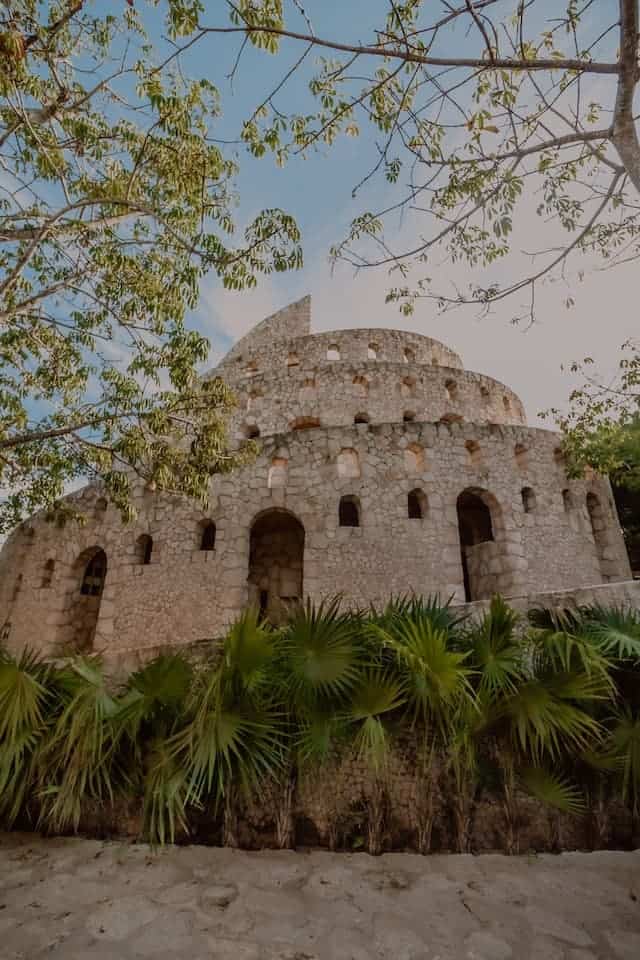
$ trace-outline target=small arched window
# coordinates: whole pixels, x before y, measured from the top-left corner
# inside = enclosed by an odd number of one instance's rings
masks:
[[[245,427],[245,435],[247,439],[252,440],[260,438],[260,432],[259,427],[255,424],[250,424]]]
[[[342,527],[360,527],[360,505],[357,497],[353,496],[344,496],[340,499],[339,508],[339,525]]]
[[[451,402],[455,402],[458,397],[458,388],[456,382],[452,379],[448,379],[445,383],[444,387],[447,401]]]
[[[358,396],[363,397],[367,397],[369,392],[369,383],[366,377],[358,375],[353,378],[353,384],[355,388],[355,392]]]
[[[554,448],[553,455],[554,463],[560,468],[564,469],[565,465],[565,457],[563,452],[562,447],[558,446],[559,447]]]
[[[424,519],[428,509],[428,503],[427,498],[423,491],[419,489],[414,489],[408,493],[407,502],[407,514],[409,519]]]
[[[507,413],[511,412],[511,402],[509,397],[505,395],[504,397],[503,395],[503,404],[504,408]]]
[[[287,357],[287,361],[286,362],[288,367],[297,366],[300,362],[298,355],[294,352],[290,352]]]
[[[98,549],[89,560],[85,568],[80,591],[82,595],[93,596],[100,596],[102,592],[107,569],[107,560],[105,552],[101,549]]]
[[[524,444],[518,443],[515,447],[514,453],[517,466],[522,471],[526,471],[528,467],[528,452],[527,448]]]
[[[215,549],[216,535],[216,526],[214,522],[210,520],[203,522],[201,525],[200,550],[210,552]]]
[[[340,350],[338,344],[331,344],[328,348],[326,357],[328,361],[336,361],[340,360]]]
[[[245,368],[245,373],[246,371],[247,376],[255,376],[258,372],[258,366],[256,361],[251,360],[247,364]]]
[[[490,398],[490,392],[489,388],[485,385],[481,385],[480,388],[480,393],[482,398],[486,400]]]
[[[285,457],[274,457],[270,466],[268,476],[268,489],[286,486],[287,481],[288,459]]]
[[[409,423],[414,422],[416,417],[415,412],[411,411],[405,411],[403,414],[403,423]]]
[[[407,375],[401,382],[400,390],[402,396],[406,398],[415,397],[416,393],[416,378]]]
[[[524,487],[521,491],[522,502],[525,513],[530,513],[534,511],[536,506],[536,498],[535,493],[531,487]]]
[[[404,451],[404,462],[407,473],[411,475],[421,474],[425,469],[425,455],[424,450],[419,444],[410,444]]]
[[[403,359],[405,363],[412,363],[415,359],[415,354],[413,350],[409,347],[405,347],[403,354]]]
[[[358,452],[352,448],[343,448],[338,455],[337,460],[337,472],[339,477],[344,478],[356,478],[360,477],[360,462]]]
[[[49,588],[51,585],[55,569],[55,561],[52,557],[45,562],[41,587],[45,588]]]
[[[99,498],[95,504],[95,514],[96,518],[101,519],[103,514],[106,512],[108,504],[106,498]]]
[[[355,415],[354,420],[354,424],[369,424],[370,420],[368,414],[364,412],[360,412]]]
[[[570,512],[573,508],[573,499],[571,493],[569,489],[563,489],[562,494],[563,504],[565,512]]]
[[[482,451],[478,442],[474,440],[467,440],[465,445],[471,465],[476,468],[480,467],[482,464]]]
[[[367,360],[376,360],[378,356],[378,345],[372,342],[368,344],[367,355]]]
[[[141,565],[150,565],[153,548],[153,538],[145,533],[137,538],[135,552],[136,562]]]

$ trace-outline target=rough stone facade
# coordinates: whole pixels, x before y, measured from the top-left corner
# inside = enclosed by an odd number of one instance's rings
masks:
[[[306,298],[262,322],[237,343],[212,374],[223,376],[237,395],[237,406],[229,426],[235,442],[258,436],[260,451],[254,462],[230,475],[213,477],[210,508],[206,513],[194,502],[141,489],[136,493],[137,521],[127,527],[94,486],[73,495],[88,519],[59,529],[38,514],[11,534],[0,555],[0,620],[4,642],[16,649],[28,644],[50,653],[65,647],[102,649],[109,657],[216,637],[251,602],[276,619],[287,605],[307,596],[315,600],[341,592],[349,605],[383,604],[392,594],[437,593],[460,602],[483,600],[498,591],[511,598],[597,588],[600,599],[638,600],[636,585],[615,586],[631,579],[630,569],[608,481],[596,475],[579,480],[567,480],[555,432],[527,427],[521,402],[511,390],[492,379],[463,369],[459,356],[439,342],[415,334],[379,329],[310,334],[310,300]]]

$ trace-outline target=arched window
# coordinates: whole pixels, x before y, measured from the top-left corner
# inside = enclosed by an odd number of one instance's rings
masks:
[[[428,510],[428,503],[427,498],[423,491],[419,489],[414,489],[408,493],[407,502],[407,514],[409,519],[424,519]]]
[[[300,362],[298,355],[294,352],[290,352],[287,357],[287,361],[286,362],[288,367],[297,366]]]
[[[106,498],[99,498],[95,504],[95,515],[97,519],[102,519],[103,515],[107,509],[108,504]]]
[[[340,360],[340,350],[338,344],[331,344],[328,348],[326,357],[328,361],[336,361]]]
[[[49,588],[51,585],[55,569],[55,561],[52,557],[45,562],[43,575],[41,587],[45,588]]]
[[[368,414],[364,412],[360,412],[355,415],[354,420],[354,424],[369,424],[370,420]]]
[[[339,453],[337,459],[337,472],[339,477],[344,478],[356,478],[360,477],[360,465],[359,456],[356,450],[352,448],[344,448]]]
[[[554,462],[558,467],[564,469],[565,465],[565,458],[564,453],[562,447],[558,446],[559,447],[554,448],[553,454]]]
[[[447,401],[452,402],[456,401],[458,397],[458,388],[456,382],[452,379],[448,379],[445,383],[444,387]]]
[[[246,424],[244,429],[245,437],[250,440],[258,439],[260,436],[260,432],[259,427],[255,424]]]
[[[409,347],[404,347],[403,358],[404,362],[409,363],[413,362],[415,359],[415,354],[413,350]]]
[[[530,513],[534,511],[536,506],[536,498],[535,493],[531,487],[524,487],[521,491],[522,502],[525,513]]]
[[[284,457],[274,457],[270,466],[268,476],[268,489],[286,486],[287,481],[288,459]]]
[[[367,360],[376,360],[378,356],[378,345],[372,342],[368,344],[367,355]]]
[[[573,508],[573,499],[571,493],[569,489],[564,489],[562,492],[562,496],[563,504],[565,512],[570,512]]]
[[[467,440],[465,445],[471,465],[475,468],[481,467],[482,463],[482,451],[478,442],[474,440]]]
[[[356,388],[356,395],[363,397],[367,397],[369,392],[369,383],[366,377],[358,375],[353,378],[353,384]]]
[[[80,590],[81,594],[89,596],[100,596],[103,590],[107,569],[107,560],[105,552],[99,548],[89,559],[84,571]]]
[[[151,558],[153,549],[153,538],[149,535],[143,534],[137,538],[135,552],[136,562],[141,565],[147,565],[151,562]]]
[[[256,361],[252,360],[247,363],[245,369],[245,373],[246,371],[247,376],[255,376],[258,372],[258,366]]]
[[[480,393],[482,398],[486,400],[490,398],[490,392],[489,388],[485,385],[481,385],[480,388]]]
[[[403,423],[409,423],[414,422],[416,417],[415,412],[411,411],[405,411],[403,414]]]
[[[476,549],[479,545],[494,542],[494,535],[491,511],[487,502],[488,497],[484,491],[464,490],[458,497],[456,502],[461,553],[462,571],[465,600],[468,602],[490,596],[495,590],[494,584],[483,583],[475,562]]]
[[[524,444],[518,443],[515,447],[514,453],[517,466],[523,472],[527,470],[528,466],[528,452],[527,448]]]
[[[200,550],[210,552],[215,549],[216,535],[216,526],[214,522],[209,520],[203,521],[200,527],[201,532],[200,543]]]
[[[404,462],[406,471],[410,475],[415,475],[422,474],[425,468],[425,456],[424,449],[416,443],[411,443],[404,451]]]
[[[360,505],[357,497],[353,496],[344,496],[340,499],[339,508],[339,525],[342,527],[360,527]]]
[[[503,404],[504,408],[507,413],[511,412],[511,402],[509,397],[505,395],[504,397],[503,395]]]
[[[416,378],[409,376],[403,378],[400,389],[402,396],[407,398],[416,396]]]

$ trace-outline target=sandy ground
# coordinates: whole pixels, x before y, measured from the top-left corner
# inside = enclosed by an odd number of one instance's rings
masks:
[[[205,847],[170,848],[155,854],[146,846],[73,839],[43,839],[30,835],[0,835],[0,959],[45,958],[71,960],[132,960],[136,958],[199,960],[518,960],[640,960],[640,851],[509,858],[497,855],[421,857],[409,854],[384,855],[275,852],[254,853]]]

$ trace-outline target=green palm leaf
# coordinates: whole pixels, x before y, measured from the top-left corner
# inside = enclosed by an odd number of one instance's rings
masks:
[[[384,765],[388,753],[389,733],[384,721],[386,716],[404,706],[405,702],[405,693],[399,680],[389,671],[376,667],[365,670],[360,681],[354,690],[352,698],[344,715],[345,722],[355,729],[354,745],[358,756],[372,766],[376,771]]]
[[[282,637],[282,648],[288,674],[289,693],[293,701],[302,706],[316,702],[320,699],[341,701],[349,694],[358,679],[360,666],[358,639],[359,619],[349,614],[342,614],[339,610],[339,598],[315,606],[310,602],[295,611]]]
[[[574,815],[579,815],[585,812],[586,806],[584,798],[580,788],[565,778],[540,767],[523,768],[519,773],[519,779],[526,790],[544,804],[562,812]]]
[[[515,633],[519,617],[498,595],[491,600],[490,608],[481,619],[467,634],[466,639],[471,648],[473,666],[479,695],[484,700],[492,700],[515,690],[523,675],[523,648]]]

